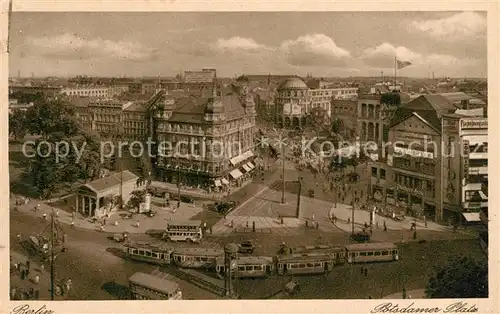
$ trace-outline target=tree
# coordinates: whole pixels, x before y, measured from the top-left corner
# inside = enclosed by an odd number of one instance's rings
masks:
[[[130,208],[139,208],[140,204],[145,202],[146,190],[134,190],[131,194],[131,196],[127,204]]]
[[[335,119],[331,122],[331,132],[334,134],[339,134],[341,128],[342,122],[339,118]]]
[[[399,106],[401,103],[401,97],[399,93],[397,92],[389,92],[381,95],[381,97],[380,102],[383,104]]]
[[[425,291],[427,298],[488,298],[488,268],[486,262],[479,262],[469,257],[463,256],[459,256],[452,259],[446,264],[436,270],[434,274],[430,278]]]
[[[13,134],[12,135],[16,141],[19,139],[23,138],[27,132],[26,123],[26,112],[22,110],[14,110],[13,112],[9,114],[9,134]]]

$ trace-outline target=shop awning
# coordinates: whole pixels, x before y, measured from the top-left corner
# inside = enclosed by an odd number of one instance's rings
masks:
[[[249,168],[250,166],[250,169],[254,169],[256,167],[251,163],[253,162],[249,162],[246,164]]]
[[[480,213],[478,212],[474,212],[472,213],[462,213],[467,222],[479,222],[480,220]]]
[[[488,198],[488,197],[483,191],[479,191],[478,190],[479,194],[483,200],[487,200]]]
[[[253,155],[252,151],[249,150],[244,153],[234,157],[230,159],[230,163],[233,165],[235,165],[253,156]]]
[[[221,181],[220,180],[216,180],[214,181],[215,185],[215,186],[220,187],[221,185]]]
[[[250,172],[251,170],[251,168],[246,164],[245,164],[242,166],[243,168],[246,172]]]
[[[237,179],[243,175],[241,171],[239,169],[235,169],[231,171],[230,174],[234,179]]]
[[[229,182],[226,178],[222,178],[221,181],[223,184],[228,185],[229,183]]]

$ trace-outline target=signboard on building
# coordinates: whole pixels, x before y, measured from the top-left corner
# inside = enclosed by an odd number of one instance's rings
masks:
[[[465,140],[463,142],[463,158],[462,167],[463,177],[466,185],[468,183],[469,169],[469,158],[470,150],[469,141]]]
[[[292,107],[292,114],[295,115],[300,115],[302,113],[301,106],[298,104],[293,104]]]
[[[413,157],[420,157],[433,159],[434,158],[434,154],[430,152],[421,151],[412,149],[399,147],[395,146],[394,149],[394,153],[401,155],[409,155]]]
[[[454,135],[459,134],[459,120],[454,118],[443,118],[443,133],[450,135]]]
[[[285,103],[283,106],[283,114],[288,115],[291,113],[291,104],[289,103]]]
[[[488,119],[486,118],[462,118],[464,119],[460,119],[460,133],[461,133],[465,130],[473,130],[488,129]]]

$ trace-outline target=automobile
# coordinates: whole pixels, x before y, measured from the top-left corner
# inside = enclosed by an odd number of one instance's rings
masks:
[[[230,212],[230,211],[236,207],[236,202],[232,201],[225,201],[227,202],[222,202],[218,203],[215,205],[215,209],[218,213],[223,214]]]
[[[127,241],[129,237],[129,233],[128,232],[125,232],[121,233],[117,233],[113,235],[113,240],[118,243],[125,242]]]
[[[239,244],[238,245],[238,253],[245,253],[249,254],[253,253],[254,249],[254,246],[252,242],[250,241],[245,241]]]
[[[157,212],[155,210],[151,210],[145,213],[148,217],[152,217],[156,216]]]

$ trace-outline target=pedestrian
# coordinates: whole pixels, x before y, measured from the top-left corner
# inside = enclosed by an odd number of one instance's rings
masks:
[[[30,262],[28,259],[26,262],[26,266],[28,271],[30,270]]]
[[[348,224],[350,224],[350,218],[348,218]]]
[[[138,220],[136,223],[136,224],[137,229],[140,225],[140,223]]]
[[[212,234],[212,226],[209,227],[210,234]]]
[[[424,217],[424,225],[426,229],[427,227],[427,220],[425,215]]]
[[[107,221],[106,218],[104,218],[103,225],[106,225]]]
[[[37,274],[34,278],[34,283],[37,284],[38,284],[40,279],[38,275]]]
[[[42,263],[40,266],[41,271],[45,270],[44,269],[44,265]]]
[[[44,214],[42,215],[44,220],[47,220],[47,214],[46,213],[42,213]]]
[[[387,232],[387,228],[385,220],[384,223],[384,232]]]
[[[22,238],[21,234],[17,234],[17,238],[20,243],[22,240]]]
[[[315,216],[313,212],[312,217],[313,222],[315,220]]]
[[[70,225],[70,227],[74,228],[75,224],[74,219],[72,219]]]
[[[416,229],[413,234],[413,240],[416,240],[417,236],[417,234]]]
[[[119,224],[117,220],[114,222],[114,226],[117,227]]]
[[[59,210],[57,210],[56,213],[56,217],[59,217]]]

